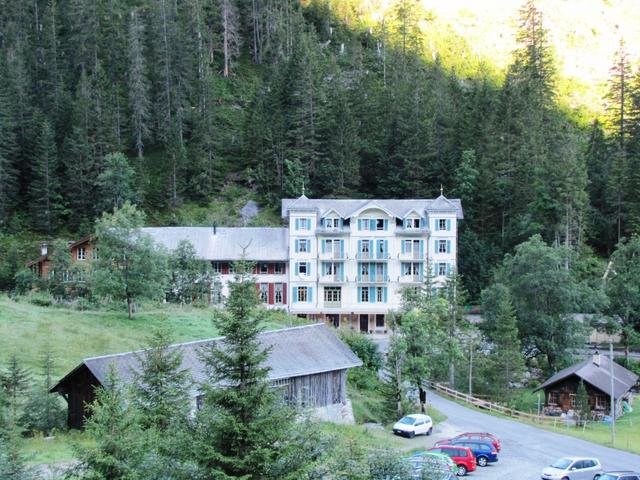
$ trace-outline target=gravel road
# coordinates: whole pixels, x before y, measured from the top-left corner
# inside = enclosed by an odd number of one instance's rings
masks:
[[[640,470],[640,456],[626,452],[601,446],[575,438],[544,430],[517,422],[488,415],[462,406],[428,391],[428,400],[432,406],[447,416],[447,421],[437,426],[432,437],[415,437],[416,442],[410,447],[430,446],[437,440],[466,431],[487,431],[495,434],[500,438],[502,446],[499,462],[471,473],[465,478],[483,480],[539,480],[542,468],[562,456],[581,456],[598,458],[605,469],[631,469]]]

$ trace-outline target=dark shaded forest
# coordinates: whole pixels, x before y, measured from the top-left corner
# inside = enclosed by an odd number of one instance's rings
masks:
[[[463,53],[470,48],[459,38],[429,29],[431,14],[413,0],[397,0],[386,17],[372,27],[358,21],[364,2],[329,0],[85,0],[0,1],[0,287],[11,288],[14,273],[35,250],[34,239],[53,237],[77,238],[91,231],[100,212],[111,209],[112,190],[131,184],[136,202],[148,212],[173,212],[188,204],[209,205],[230,184],[248,191],[267,208],[277,208],[281,197],[299,196],[303,187],[313,197],[434,197],[443,188],[446,196],[462,198],[465,214],[460,239],[460,271],[472,298],[476,299],[505,253],[538,232],[549,243],[568,246],[586,269],[593,268],[593,255],[608,256],[618,240],[640,230],[640,80],[621,45],[611,71],[606,120],[586,124],[561,105],[557,90],[558,74],[542,16],[532,0],[524,3],[519,17],[518,47],[506,72],[496,72],[488,59],[470,64]],[[125,153],[128,165],[110,163],[104,159],[113,152]]]

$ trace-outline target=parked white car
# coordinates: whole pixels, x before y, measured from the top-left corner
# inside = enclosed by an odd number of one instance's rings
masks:
[[[596,480],[600,478],[603,472],[602,466],[597,458],[585,458],[563,457],[548,467],[544,468],[541,477],[544,480]]]
[[[410,439],[419,434],[431,435],[433,427],[432,419],[428,415],[420,414],[412,414],[404,417],[394,424],[393,429],[393,433],[399,435],[408,436]]]

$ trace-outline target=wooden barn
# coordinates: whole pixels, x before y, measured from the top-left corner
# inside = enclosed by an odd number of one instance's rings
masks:
[[[581,381],[583,382],[589,398],[589,402],[592,412],[596,416],[610,415],[611,375],[610,376],[611,360],[607,357],[596,353],[584,361],[560,371],[551,377],[534,391],[543,390],[545,394],[545,414],[556,415],[567,412],[576,408],[577,392]],[[638,381],[638,376],[617,363],[613,362],[615,412],[617,417],[622,414],[622,402],[631,402],[632,395],[631,391]]]
[[[262,346],[272,348],[265,365],[270,368],[269,378],[273,385],[282,388],[285,399],[292,404],[313,409],[318,418],[339,422],[352,422],[352,412],[346,396],[346,375],[348,369],[362,365],[361,361],[336,335],[332,330],[323,324],[309,325],[265,332],[259,335]],[[88,358],[58,382],[51,390],[63,396],[68,403],[68,427],[82,429],[87,413],[86,405],[95,399],[95,389],[103,384],[107,377],[111,364],[115,367],[121,381],[125,384],[130,383],[139,366],[140,351]],[[178,344],[171,347],[181,350],[183,357],[182,367],[190,372],[194,383],[192,394],[193,408],[197,408],[200,395],[199,384],[205,380],[205,368],[200,359],[200,350],[214,342],[220,342],[221,338]]]

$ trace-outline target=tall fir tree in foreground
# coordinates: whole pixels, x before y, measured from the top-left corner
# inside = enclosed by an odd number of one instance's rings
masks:
[[[192,454],[204,478],[234,479],[298,479],[320,453],[316,449],[316,439],[312,439],[313,426],[297,421],[295,410],[284,405],[280,390],[272,388],[269,381],[269,368],[264,365],[270,351],[260,341],[258,336],[262,330],[261,321],[257,311],[258,301],[255,284],[250,274],[252,265],[243,260],[236,263],[236,279],[230,283],[226,309],[216,319],[217,330],[225,338],[202,351],[202,358],[207,370],[207,380],[202,386],[204,394],[202,407],[197,416],[197,432],[194,439]]]

